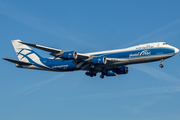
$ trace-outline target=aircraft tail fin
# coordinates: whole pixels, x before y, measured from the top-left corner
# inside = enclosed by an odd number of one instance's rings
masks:
[[[18,40],[14,40],[10,41],[12,42],[14,49],[19,60],[20,61],[25,62],[34,63],[34,61],[41,58],[41,56],[40,56],[29,47],[27,45],[20,43],[22,41]]]

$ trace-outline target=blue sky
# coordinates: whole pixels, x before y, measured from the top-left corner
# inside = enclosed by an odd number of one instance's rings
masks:
[[[114,77],[107,77],[102,80],[99,76],[91,78],[85,75],[83,71],[64,73],[22,69],[16,68],[14,64],[8,62],[0,59],[1,66],[0,93],[0,120],[37,120],[41,119],[46,120],[55,120],[59,119],[68,120],[117,120],[121,119],[126,120],[180,120],[180,66],[179,62],[180,56],[178,53],[177,55],[164,61],[164,69],[159,68],[160,62],[149,63],[133,65],[129,65],[129,73],[126,75],[121,75]],[[166,42],[173,46],[180,48],[180,0],[154,0],[148,1],[140,0],[136,1],[132,0],[93,0],[89,1],[81,0],[56,0],[52,1],[38,0],[25,1],[15,0],[0,0],[0,38],[1,42],[0,47],[0,54],[1,58],[8,58],[17,59],[10,40],[19,39],[23,41],[65,50],[74,50],[81,53],[91,52],[105,50],[118,49],[140,44],[152,42]],[[33,49],[44,57],[50,57],[47,52]]]

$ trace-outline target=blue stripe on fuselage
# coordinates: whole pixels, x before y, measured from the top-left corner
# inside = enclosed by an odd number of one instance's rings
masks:
[[[140,49],[128,51],[124,51],[120,52],[112,53],[96,54],[95,56],[104,56],[108,58],[121,58],[119,59],[123,58],[127,59],[140,57],[149,56],[154,55],[152,56],[156,55],[160,55],[172,53],[175,53],[175,50],[171,48],[154,48],[150,49]]]
[[[75,65],[71,62],[74,60],[67,60],[63,61],[63,59],[52,59],[42,58],[41,61],[43,64],[55,70],[62,71],[71,71],[76,69],[76,65]]]
[[[174,49],[170,48],[153,48],[149,49],[140,49],[128,51],[124,51],[112,53],[97,54],[93,56],[104,56],[108,58],[117,58],[121,59],[123,58],[128,59],[142,57],[148,56],[151,57],[149,56],[161,55],[173,53],[175,52]],[[76,65],[75,65],[71,62],[74,60],[67,60],[63,61],[63,59],[52,59],[42,58],[40,59],[43,64],[55,70],[60,71],[68,71],[77,70]]]

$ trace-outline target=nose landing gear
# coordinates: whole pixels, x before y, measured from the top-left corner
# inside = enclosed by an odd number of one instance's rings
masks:
[[[163,63],[164,59],[163,60],[162,58],[161,63],[159,66],[162,68],[164,67]]]

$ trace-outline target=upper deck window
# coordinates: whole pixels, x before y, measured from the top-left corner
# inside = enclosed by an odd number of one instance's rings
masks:
[[[167,45],[167,43],[163,43],[163,45]]]

